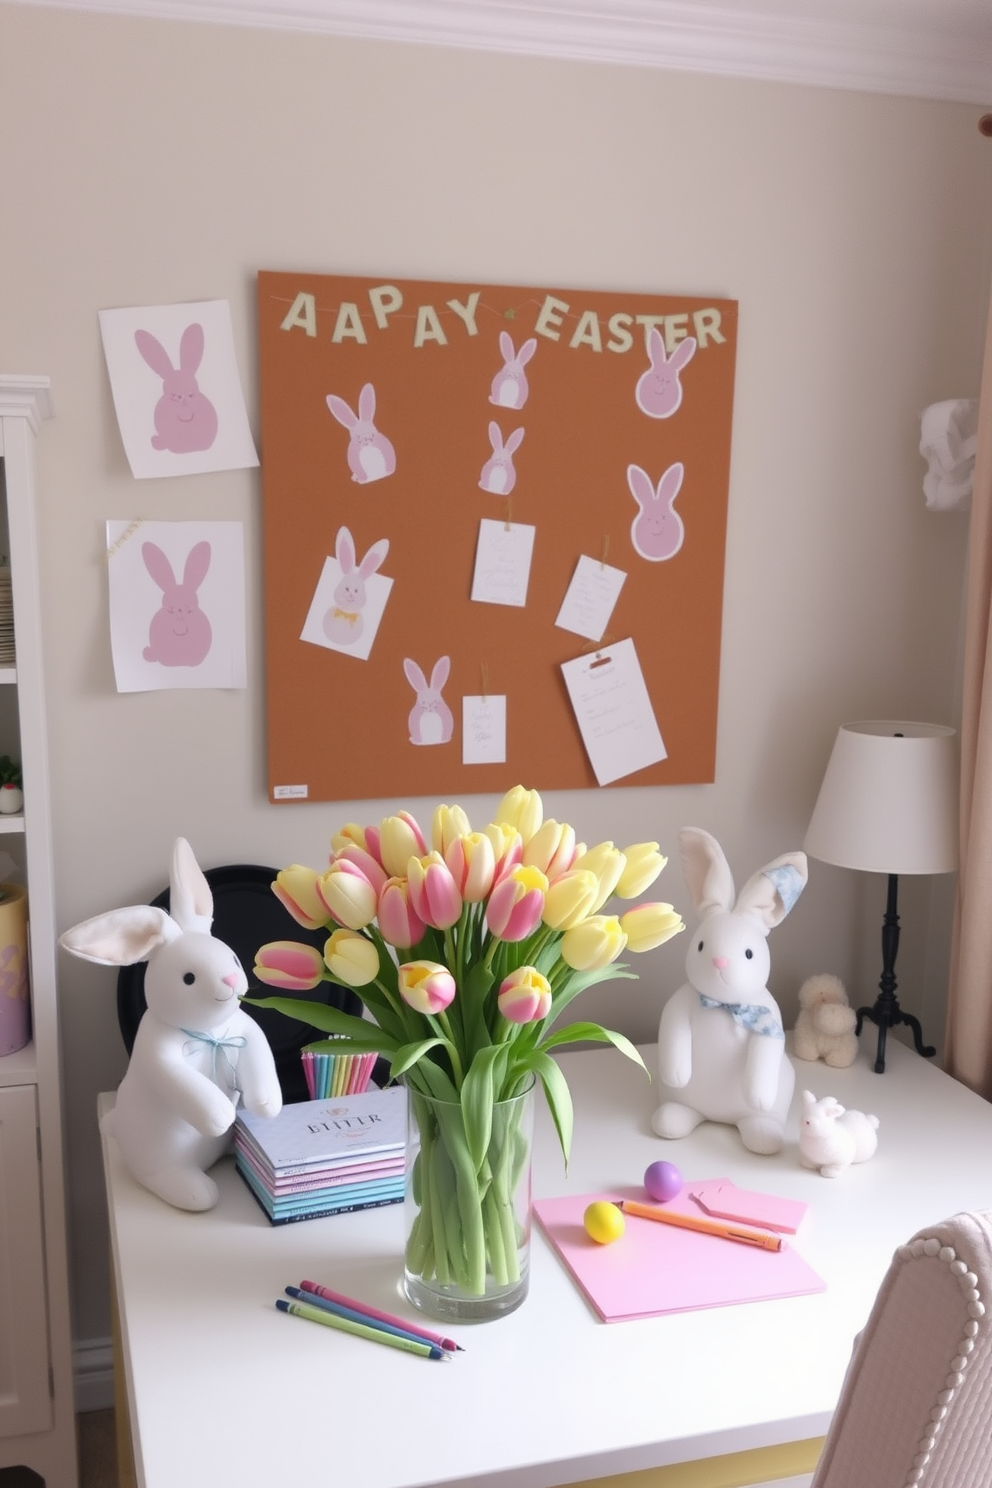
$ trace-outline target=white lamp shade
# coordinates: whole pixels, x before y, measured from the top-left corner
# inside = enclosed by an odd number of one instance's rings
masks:
[[[955,871],[958,866],[958,754],[955,730],[944,726],[901,721],[864,721],[845,724],[839,729],[803,846],[814,858],[843,867],[888,874],[931,874]]]

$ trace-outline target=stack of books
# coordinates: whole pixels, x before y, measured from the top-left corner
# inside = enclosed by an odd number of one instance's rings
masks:
[[[399,1086],[345,1097],[303,1102],[285,1106],[278,1117],[266,1118],[239,1111],[235,1127],[236,1168],[272,1224],[282,1224],[403,1201],[405,1186],[406,1092]]]
[[[9,564],[4,558],[0,563],[0,666],[13,666],[16,662],[14,633],[11,576]]]

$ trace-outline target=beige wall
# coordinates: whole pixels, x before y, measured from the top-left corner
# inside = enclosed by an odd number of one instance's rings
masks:
[[[549,794],[549,813],[574,821],[585,839],[658,837],[667,850],[687,822],[713,830],[741,878],[777,853],[799,847],[837,724],[863,716],[954,720],[966,518],[923,509],[917,415],[929,401],[976,393],[992,243],[992,147],[978,136],[974,107],[778,85],[0,6],[0,371],[51,375],[57,417],[41,438],[41,529],[60,926],[159,891],[174,835],[187,834],[203,863],[321,861],[332,825],[353,816],[374,820],[395,802],[272,808],[265,800],[258,472],[134,483],[117,434],[97,325],[98,308],[227,297],[251,416],[257,429],[254,272],[266,268],[725,295],[740,300],[740,342],[731,485],[717,780],[711,787]],[[115,694],[109,652],[103,520],[131,517],[242,519],[247,533],[250,685],[246,691]],[[62,979],[77,1340],[107,1335],[105,1234],[93,1104],[124,1072],[111,973],[65,960]],[[883,883],[813,864],[808,892],[772,941],[772,986],[791,1022],[798,983],[814,970],[840,973],[857,1002],[874,997]],[[948,894],[905,885],[900,990],[939,1037],[946,961]],[[584,1010],[649,1039],[665,996],[682,978],[677,942],[641,962],[642,980],[591,993]],[[686,891],[675,862],[660,883],[683,906]],[[659,645],[693,647],[692,616]],[[467,803],[482,821],[492,798]]]

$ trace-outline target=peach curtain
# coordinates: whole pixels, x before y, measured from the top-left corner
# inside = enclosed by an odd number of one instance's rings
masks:
[[[967,585],[961,743],[960,866],[952,955],[949,1005],[943,1061],[948,1072],[987,1098],[992,1099],[992,309],[990,305],[980,400],[978,440],[973,488]]]

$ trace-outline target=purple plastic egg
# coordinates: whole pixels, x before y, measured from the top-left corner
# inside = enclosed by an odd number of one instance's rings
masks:
[[[667,1161],[656,1161],[648,1166],[644,1175],[644,1187],[650,1197],[657,1202],[665,1202],[672,1199],[683,1189],[683,1179],[681,1173],[675,1165]]]

